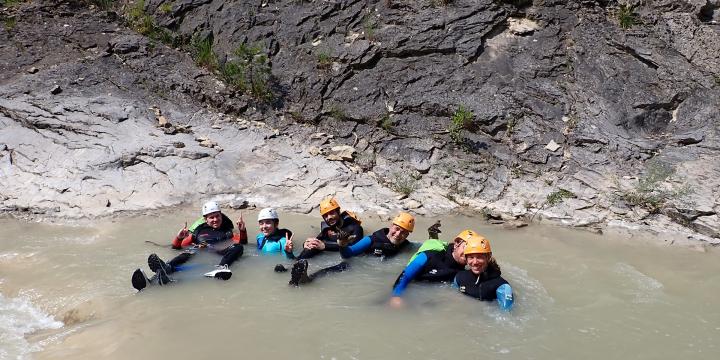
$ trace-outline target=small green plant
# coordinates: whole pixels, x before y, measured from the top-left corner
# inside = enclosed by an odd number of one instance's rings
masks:
[[[347,115],[344,111],[339,105],[335,104],[334,104],[330,107],[329,114],[330,116],[341,121],[349,119]]]
[[[375,163],[376,159],[376,154],[372,151],[367,152],[361,152],[356,156],[355,163],[363,169],[363,170],[368,171],[372,169]]]
[[[216,55],[213,49],[213,37],[209,36],[201,40],[198,36],[193,36],[190,46],[191,48],[191,54],[196,64],[196,65],[204,67],[211,71],[215,70],[218,64]]]
[[[637,23],[637,19],[634,12],[635,8],[634,6],[626,5],[620,5],[616,15],[619,22],[620,27],[623,29],[629,29]]]
[[[512,116],[508,119],[506,127],[506,136],[510,136],[515,130],[517,126],[519,121],[517,117],[516,116]]]
[[[569,117],[566,123],[568,130],[572,130],[576,128],[579,122],[579,118],[575,115]]]
[[[376,25],[372,18],[368,16],[363,21],[363,28],[365,35],[366,39],[370,41],[374,41],[375,40],[376,30]]]
[[[471,126],[473,121],[474,117],[473,113],[462,105],[454,112],[451,118],[451,123],[448,130],[451,138],[454,143],[458,144],[462,144],[464,139],[463,135],[463,131]]]
[[[621,198],[629,205],[642,207],[652,214],[659,212],[668,200],[674,199],[689,194],[691,189],[687,186],[683,186],[677,189],[669,188],[661,188],[662,183],[675,173],[675,169],[667,164],[659,162],[653,162],[648,165],[645,175],[639,179],[638,183],[633,190],[621,192]]]
[[[378,125],[383,129],[388,132],[391,132],[393,128],[393,122],[390,116],[390,113],[385,113],[385,115],[378,121]]]
[[[3,0],[5,1],[0,1],[0,6],[9,7],[7,8],[13,7],[21,3],[23,1],[21,0]]]
[[[143,35],[147,36],[151,39],[160,41],[166,44],[173,46],[179,45],[179,38],[174,37],[170,32],[156,25],[152,16],[151,16],[145,12],[145,0],[139,0],[128,8],[126,15],[129,26],[134,30]]]
[[[259,100],[270,102],[273,98],[273,94],[270,88],[271,72],[271,68],[268,57],[262,52],[262,48],[257,45],[251,46],[246,44],[242,44],[233,51],[234,58],[229,60],[220,68],[220,72],[222,79],[236,90],[250,95]]]
[[[317,54],[317,67],[323,69],[327,69],[330,67],[332,63],[332,59],[330,55],[326,52],[322,51]]]
[[[16,26],[17,22],[16,18],[12,17],[7,17],[2,20],[3,24],[4,27],[7,32],[11,32]]]
[[[565,189],[560,189],[548,195],[546,199],[546,203],[551,206],[553,206],[563,201],[564,199],[569,198],[574,198],[575,194]]]
[[[170,13],[172,10],[172,3],[164,3],[159,6],[159,11],[165,14]]]
[[[392,190],[406,196],[410,194],[416,190],[418,185],[419,175],[405,172],[397,172],[392,174],[391,179],[389,185]]]

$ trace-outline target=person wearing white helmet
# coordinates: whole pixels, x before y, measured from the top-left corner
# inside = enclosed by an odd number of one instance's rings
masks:
[[[294,259],[292,239],[292,231],[279,228],[279,217],[277,211],[272,208],[263,208],[258,215],[258,224],[260,232],[256,235],[257,249],[259,253],[264,254],[281,253],[288,259]]]
[[[234,227],[233,223],[226,215],[222,213],[216,201],[209,201],[204,204],[201,212],[202,216],[189,229],[186,224],[172,241],[172,248],[177,249],[189,249],[182,253],[166,263],[155,254],[151,254],[148,258],[148,265],[155,274],[154,278],[160,286],[173,281],[169,275],[177,271],[179,266],[191,259],[198,249],[207,249],[213,251],[222,257],[215,270],[205,273],[205,276],[226,280],[232,276],[229,266],[244,254],[242,244],[247,243],[247,232],[241,215],[237,223],[239,232],[237,234],[233,233]],[[141,269],[137,269],[132,278],[132,284],[136,289],[141,290],[146,287],[148,281]]]

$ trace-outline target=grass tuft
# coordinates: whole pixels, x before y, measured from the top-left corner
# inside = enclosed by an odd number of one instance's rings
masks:
[[[407,172],[397,172],[392,174],[389,186],[394,191],[407,196],[409,195],[417,189],[420,176],[416,174],[411,174]]]
[[[3,26],[7,32],[10,32],[15,29],[16,25],[17,25],[17,21],[15,17],[9,17],[2,19],[3,25]]]
[[[572,198],[576,197],[575,194],[565,189],[560,189],[548,195],[546,199],[546,203],[551,206],[553,206],[561,202],[565,199],[568,198]]]
[[[634,6],[626,5],[620,5],[616,15],[620,26],[623,29],[629,29],[637,23],[637,19],[634,12],[635,8]]]
[[[273,94],[270,87],[271,73],[271,68],[268,57],[262,52],[262,48],[258,45],[252,45],[242,44],[233,51],[233,58],[227,61],[220,69],[220,74],[224,81],[236,90],[252,96],[259,100],[269,102],[273,100]]]
[[[471,126],[474,118],[474,114],[469,110],[462,105],[453,113],[451,118],[451,122],[448,130],[451,138],[454,143],[458,144],[462,144],[464,140],[463,131]]]
[[[620,196],[628,205],[642,207],[652,214],[658,213],[664,206],[667,201],[681,197],[691,192],[691,189],[687,186],[682,186],[678,189],[663,187],[663,182],[675,174],[675,169],[667,164],[657,162],[653,162],[648,165],[645,175],[639,179],[638,183],[635,188],[627,191],[621,191]]]
[[[196,65],[204,67],[211,71],[217,69],[218,64],[217,57],[213,49],[213,37],[211,36],[201,39],[197,36],[193,36],[191,40],[190,49],[191,54],[196,64]]]

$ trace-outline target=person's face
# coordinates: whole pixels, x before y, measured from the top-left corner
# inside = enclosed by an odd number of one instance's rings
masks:
[[[476,275],[480,274],[486,270],[490,260],[491,254],[487,253],[482,254],[469,254],[465,255],[467,264],[472,272]]]
[[[401,243],[405,241],[409,235],[410,232],[395,224],[392,224],[389,229],[388,238],[392,243],[396,245]]]
[[[330,226],[335,226],[338,222],[340,219],[340,209],[336,209],[332,211],[327,213],[322,216],[324,221]]]
[[[456,262],[461,265],[465,265],[466,263],[466,259],[464,255],[465,244],[466,245],[465,241],[459,240],[454,241],[454,246],[452,254],[453,257]]]
[[[259,228],[260,232],[266,236],[270,235],[275,232],[277,228],[276,221],[277,220],[269,219],[258,220]]]
[[[217,212],[210,213],[204,216],[205,220],[205,221],[211,228],[215,229],[219,229],[222,223],[222,217],[221,212],[217,211]]]

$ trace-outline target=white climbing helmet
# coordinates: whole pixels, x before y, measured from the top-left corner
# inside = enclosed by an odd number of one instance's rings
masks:
[[[264,208],[259,212],[258,217],[258,221],[269,219],[275,220],[279,220],[279,218],[278,214],[276,210],[272,208]]]
[[[219,205],[214,201],[208,201],[203,205],[202,210],[202,215],[204,216],[214,212],[218,212],[221,211]]]

